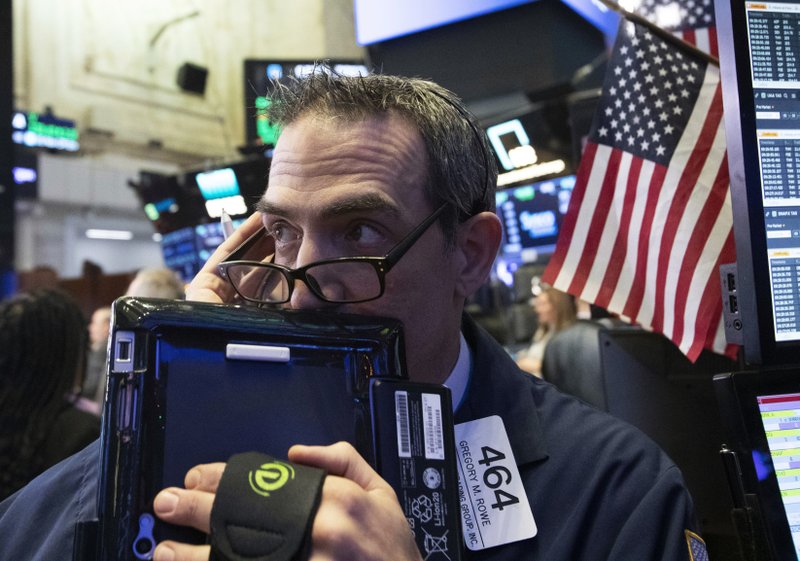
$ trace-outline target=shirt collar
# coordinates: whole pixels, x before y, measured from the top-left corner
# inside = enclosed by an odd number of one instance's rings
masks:
[[[456,423],[479,419],[497,414],[502,418],[518,465],[545,459],[548,455],[534,394],[538,385],[546,383],[521,372],[506,351],[484,331],[479,328],[466,313],[462,325],[463,336],[467,341],[473,366],[468,375],[468,388],[455,415]]]
[[[471,352],[462,332],[460,335],[460,350],[458,359],[453,369],[447,379],[445,380],[444,385],[450,389],[453,408],[453,412],[457,411],[463,400],[468,386],[472,362]]]

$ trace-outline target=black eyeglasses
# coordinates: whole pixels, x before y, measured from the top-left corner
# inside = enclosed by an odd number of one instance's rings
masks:
[[[237,260],[227,261],[217,265],[221,275],[229,281],[242,299],[255,303],[278,304],[289,302],[297,280],[303,281],[318,298],[326,302],[337,303],[358,303],[374,300],[384,295],[386,275],[439,217],[446,207],[446,203],[440,206],[383,257],[344,257],[319,261],[294,269],[276,263]],[[250,245],[248,240],[242,246],[242,250]],[[238,251],[230,256],[236,257]],[[256,235],[264,235],[263,231]]]

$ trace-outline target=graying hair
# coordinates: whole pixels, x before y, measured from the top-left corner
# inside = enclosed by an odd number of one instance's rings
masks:
[[[448,90],[430,81],[379,74],[355,77],[340,76],[327,66],[318,66],[310,77],[276,82],[269,113],[269,120],[283,129],[306,114],[362,121],[370,117],[396,114],[415,126],[423,139],[428,161],[427,196],[433,208],[447,202],[447,206],[440,220],[448,245],[454,243],[457,226],[461,221],[480,212],[494,210],[497,169],[485,135],[457,96]]]

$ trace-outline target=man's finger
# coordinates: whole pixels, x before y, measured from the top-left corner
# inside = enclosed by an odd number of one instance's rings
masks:
[[[252,215],[237,229],[213,253],[186,289],[186,300],[220,303],[231,302],[235,294],[229,283],[220,277],[217,267],[230,253],[238,247],[261,227],[261,215],[257,212]]]
[[[226,466],[226,463],[221,463],[204,464],[196,466],[189,471],[186,476],[184,482],[186,489],[216,493],[221,478]]]
[[[224,303],[232,301],[235,296],[235,292],[230,284],[222,278],[216,273],[200,271],[186,288],[186,300],[211,303]]]
[[[340,442],[329,446],[313,446],[295,445],[288,451],[288,457],[290,461],[305,465],[313,466],[327,470],[329,474],[343,477],[357,483],[363,490],[370,491],[375,489],[388,490],[392,489],[385,480],[380,477],[358,453],[350,443]]]
[[[190,545],[169,541],[164,541],[159,544],[155,550],[153,560],[156,561],[208,561],[210,554],[210,546],[205,545],[197,546]]]
[[[154,499],[154,512],[161,519],[167,522],[184,526],[189,526],[209,534],[210,522],[210,515],[215,495],[207,492],[192,490],[188,490],[172,487],[161,491]]]

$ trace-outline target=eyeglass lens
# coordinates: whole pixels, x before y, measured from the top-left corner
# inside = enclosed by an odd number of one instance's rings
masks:
[[[282,303],[288,300],[290,292],[290,275],[306,283],[313,292],[326,301],[335,302],[350,302],[375,298],[381,295],[381,282],[377,271],[370,263],[355,261],[336,261],[313,265],[303,272],[297,272],[293,275],[281,269],[249,264],[233,264],[228,267],[228,277],[238,292],[245,298],[268,303]]]

